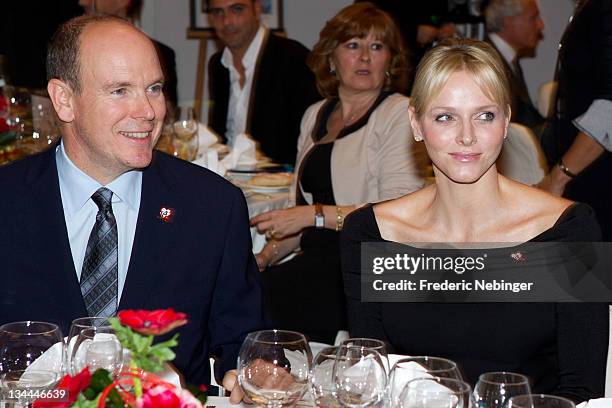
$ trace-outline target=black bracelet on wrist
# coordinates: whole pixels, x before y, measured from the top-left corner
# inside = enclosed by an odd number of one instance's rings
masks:
[[[574,173],[563,163],[562,159],[559,159],[559,161],[557,164],[557,165],[561,170],[564,174],[571,178],[574,178],[578,175]]]

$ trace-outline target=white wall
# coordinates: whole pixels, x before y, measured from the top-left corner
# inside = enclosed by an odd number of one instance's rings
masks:
[[[176,53],[177,65],[179,105],[192,105],[194,96],[198,47],[198,41],[186,39],[186,32],[189,22],[189,0],[145,0],[142,18],[142,27],[151,36],[173,48]],[[553,79],[557,53],[557,45],[573,8],[573,0],[540,0],[542,14],[546,25],[545,38],[540,44],[537,57],[522,62],[527,84],[535,102],[538,87],[543,83]],[[344,6],[350,4],[353,0],[285,0],[284,5],[285,26],[288,36],[301,42],[310,49],[318,38],[318,34],[325,22]],[[215,50],[214,43],[209,42],[209,57]]]

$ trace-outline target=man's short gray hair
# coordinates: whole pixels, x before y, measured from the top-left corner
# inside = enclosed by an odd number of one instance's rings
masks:
[[[504,18],[507,17],[515,16],[522,13],[523,11],[524,0],[491,0],[485,10],[485,16],[487,31],[495,33],[499,32],[503,30]]]

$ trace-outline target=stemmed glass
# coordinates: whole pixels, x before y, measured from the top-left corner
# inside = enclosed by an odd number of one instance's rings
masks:
[[[367,348],[372,349],[378,352],[381,356],[386,372],[389,373],[390,366],[389,365],[388,355],[385,343],[381,340],[369,338],[349,338],[341,342],[341,346],[354,346]]]
[[[123,351],[120,343],[114,333],[113,329],[109,327],[94,327],[82,329],[76,339],[72,348],[72,353],[70,357],[70,371],[73,376],[78,373],[84,368],[88,366],[91,372],[101,368],[115,374],[119,372],[123,361]]]
[[[0,328],[0,386],[7,391],[11,389],[30,390],[51,388],[56,384],[62,371],[64,360],[63,355],[64,351],[62,334],[58,326],[51,323],[31,321],[24,321],[4,324]],[[31,403],[26,393],[20,393],[17,397],[18,404],[26,406]]]
[[[310,373],[310,388],[317,408],[338,408],[339,404],[336,393],[335,383],[333,375],[334,366],[337,360],[339,348],[338,346],[324,347],[314,358],[312,367]]]
[[[450,360],[438,357],[422,356],[415,356],[400,359],[394,365],[389,376],[388,393],[387,397],[389,402],[392,407],[397,407],[399,403],[399,398],[400,394],[408,382],[416,378],[423,377],[433,377],[448,378],[458,380],[463,380],[456,363]]]
[[[528,380],[524,375],[508,372],[490,372],[479,375],[479,379],[474,388],[473,397],[478,407],[487,408],[505,408],[507,402],[511,397],[520,395],[529,394],[531,392]]]
[[[191,161],[196,159],[198,148],[198,138],[197,134],[198,128],[198,123],[195,117],[195,112],[193,108],[190,107],[186,108],[179,108],[177,116],[177,120],[173,123],[173,127],[174,135],[173,139],[174,155],[184,160]]]
[[[295,404],[304,394],[308,386],[308,376],[311,365],[312,357],[311,350],[303,334],[295,332],[280,330],[265,330],[248,334],[240,350],[238,360],[238,380],[240,385],[250,399],[258,405],[273,408],[278,408]]]
[[[472,408],[473,406],[471,399],[471,387],[466,383],[460,380],[448,378],[433,377],[429,378],[418,378],[408,382],[401,393],[399,399],[399,406],[402,408]]]
[[[337,357],[333,372],[337,398],[341,405],[352,408],[361,408],[375,405],[382,401],[385,393],[387,378],[383,360],[379,352],[370,348],[355,346],[340,346],[337,353]]]
[[[570,400],[560,397],[542,394],[530,394],[526,395],[514,396],[508,400],[507,408],[575,408],[575,404]]]

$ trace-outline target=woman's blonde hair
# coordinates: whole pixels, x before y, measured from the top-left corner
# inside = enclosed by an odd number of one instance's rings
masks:
[[[417,116],[421,115],[438,95],[451,75],[456,72],[465,71],[471,74],[475,82],[487,97],[498,104],[504,111],[507,117],[510,113],[509,109],[511,102],[508,78],[500,56],[492,46],[484,42],[467,39],[449,39],[441,42],[424,56],[418,67],[410,100],[410,104],[414,109]]]
[[[401,34],[392,17],[369,2],[360,2],[345,7],[335,16],[329,20],[321,31],[319,39],[308,58],[307,63],[316,76],[317,87],[323,97],[336,96],[339,82],[334,72],[331,72],[329,60],[335,49],[341,44],[353,38],[366,38],[371,31],[376,38],[389,48],[391,60],[387,71],[384,90],[404,91],[407,73],[407,65],[406,52]]]

